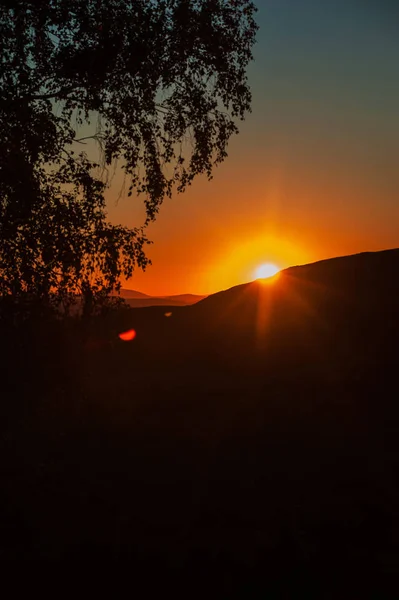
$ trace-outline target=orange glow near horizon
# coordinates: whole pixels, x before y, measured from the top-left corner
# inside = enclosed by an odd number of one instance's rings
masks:
[[[335,181],[326,189],[325,180],[319,181],[317,171],[299,174],[293,166],[290,172],[282,159],[280,166],[266,170],[243,164],[239,168],[232,155],[220,169],[219,179],[209,182],[199,181],[183,195],[178,195],[164,205],[156,222],[149,227],[148,237],[155,243],[145,249],[153,264],[143,272],[138,268],[129,281],[122,281],[123,287],[155,296],[167,296],[177,294],[193,294],[208,295],[257,279],[256,270],[261,264],[272,263],[282,269],[335,257],[399,246],[395,215],[399,218],[399,207],[394,209],[385,227],[375,221],[375,213],[368,210],[373,198],[365,183],[354,178],[352,183],[343,177],[341,182]],[[128,202],[121,201],[118,207],[112,206],[111,216],[116,222],[134,224],[139,219]],[[354,201],[363,198],[359,210]]]
[[[144,273],[137,270],[129,281],[122,283],[122,287],[155,296],[165,296],[185,293],[207,295],[261,278],[274,276],[277,272],[288,267],[312,262],[314,255],[287,238],[266,232],[245,239],[241,232],[231,231],[231,237],[219,248],[207,248],[199,258],[197,254],[201,243],[195,238],[180,240],[185,252],[178,251],[179,257],[174,258],[175,247],[163,249],[160,242],[149,248],[149,255],[153,263]],[[265,265],[270,265],[269,275],[262,275],[257,271]],[[174,263],[174,267],[168,266],[168,254]],[[175,240],[176,246],[180,241]],[[208,257],[208,252],[213,254]]]
[[[276,264],[281,270],[325,259],[368,251],[375,251],[399,246],[398,227],[399,205],[390,200],[389,219],[380,205],[381,186],[373,185],[356,171],[348,169],[337,171],[334,165],[322,160],[310,163],[306,156],[301,154],[301,161],[292,162],[288,153],[282,148],[270,155],[257,154],[258,148],[251,145],[253,140],[241,136],[240,143],[232,147],[228,159],[218,170],[213,182],[198,179],[184,194],[174,196],[164,204],[156,221],[148,229],[148,236],[154,243],[144,249],[153,263],[143,272],[137,268],[130,280],[121,282],[123,287],[154,296],[168,296],[176,294],[190,294],[209,295],[256,279],[255,270],[264,263]],[[111,219],[116,223],[134,225],[141,222],[140,202],[133,204],[127,199],[109,205]],[[115,184],[115,195],[120,188]],[[110,192],[110,200],[115,196]]]
[[[207,291],[211,293],[261,278],[265,278],[267,274],[261,275],[257,271],[263,266],[268,265],[269,277],[276,274],[280,270],[293,265],[309,262],[310,255],[299,245],[295,244],[284,237],[265,232],[251,238],[247,241],[242,241],[237,244],[232,241],[216,263],[210,264],[207,279],[209,286],[205,286]]]
[[[168,230],[167,223],[163,223],[161,216],[154,235],[149,232],[149,237],[154,240],[154,244],[148,248],[148,254],[153,263],[143,272],[137,269],[130,281],[122,281],[122,287],[139,291],[152,296],[168,296],[176,294],[192,294],[209,295],[262,277],[257,271],[261,265],[270,263],[280,270],[338,256],[353,254],[367,250],[373,251],[395,246],[394,241],[384,244],[376,235],[373,240],[366,235],[342,232],[337,236],[338,225],[330,231],[322,231],[316,217],[312,218],[306,223],[299,221],[297,228],[288,222],[284,229],[284,235],[279,231],[283,227],[262,226],[254,231],[245,223],[240,226],[234,223],[224,230],[216,227],[209,232],[206,222],[203,230],[187,233],[180,231],[175,235],[166,236]],[[219,234],[226,231],[223,237]]]

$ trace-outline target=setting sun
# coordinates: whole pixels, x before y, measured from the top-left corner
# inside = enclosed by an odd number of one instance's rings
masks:
[[[278,273],[280,269],[275,265],[271,263],[267,263],[260,265],[255,271],[255,278],[258,279],[265,279],[271,277],[272,277]]]

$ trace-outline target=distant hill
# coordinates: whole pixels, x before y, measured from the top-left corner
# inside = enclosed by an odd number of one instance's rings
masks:
[[[156,306],[185,306],[192,305],[207,297],[202,295],[184,294],[161,297],[155,296],[150,296],[134,290],[130,290],[122,288],[120,296],[133,308]]]
[[[120,295],[125,299],[140,300],[145,299],[149,299],[152,297],[148,295],[135,290],[133,290],[122,288],[121,291]]]

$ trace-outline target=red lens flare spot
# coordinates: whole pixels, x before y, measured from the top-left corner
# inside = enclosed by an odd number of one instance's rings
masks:
[[[133,329],[126,331],[119,334],[119,338],[123,341],[132,341],[136,336],[136,331]]]
[[[171,317],[172,316],[172,312],[166,312],[165,315],[165,317]]]

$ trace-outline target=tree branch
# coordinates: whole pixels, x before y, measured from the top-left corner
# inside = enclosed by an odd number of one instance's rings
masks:
[[[73,142],[82,143],[80,144],[85,144],[85,142],[83,140],[93,139],[97,141],[104,138],[105,137],[100,134],[95,134],[91,136],[86,136],[78,139],[74,139]]]
[[[50,99],[54,98],[61,97],[68,94],[73,91],[77,90],[76,86],[75,86],[67,88],[63,88],[55,92],[51,92],[46,94],[28,96],[24,98],[21,98],[21,100],[41,100]]]
[[[168,108],[162,105],[155,104],[154,107],[155,105],[156,110],[162,114],[167,114],[171,111]]]

